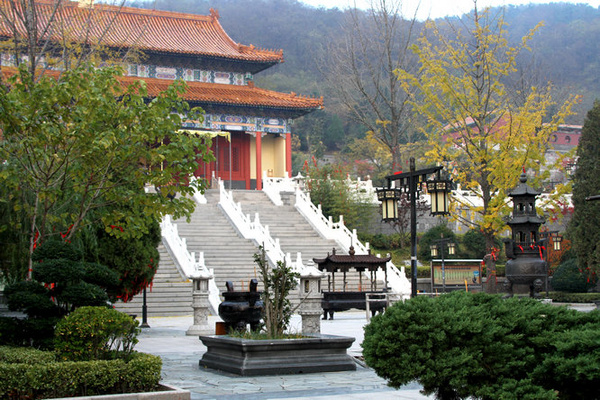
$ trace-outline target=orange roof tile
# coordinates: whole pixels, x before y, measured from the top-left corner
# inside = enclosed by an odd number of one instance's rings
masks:
[[[203,103],[255,107],[267,107],[287,109],[320,109],[323,105],[323,99],[301,96],[294,93],[288,94],[264,89],[256,87],[252,84],[247,86],[197,82],[186,82],[188,86],[182,97],[186,101]],[[152,78],[143,78],[145,82],[150,96],[155,96],[166,89],[172,82],[167,80]],[[142,79],[134,77],[120,77],[119,79],[125,84]]]
[[[288,94],[264,89],[256,87],[252,84],[246,86],[198,82],[187,82],[187,89],[180,97],[189,102],[205,103],[217,105],[253,107],[266,107],[278,109],[311,111],[323,107],[323,99],[301,96],[294,93]],[[145,81],[149,97],[155,97],[161,92],[167,89],[174,81],[154,78],[142,78],[126,76],[122,76],[117,78],[125,87],[136,81],[141,80]],[[1,72],[4,77],[12,76],[17,70],[13,67],[1,67]],[[42,72],[55,78],[60,75],[60,71],[48,70]]]
[[[65,34],[73,41],[94,44],[100,41],[107,46],[119,48],[136,48],[141,50],[177,54],[202,55],[262,63],[278,63],[283,61],[283,52],[261,49],[236,43],[224,31],[218,20],[218,12],[211,9],[211,15],[206,16],[128,7],[121,7],[102,4],[96,4],[91,7],[81,7],[78,2],[64,1],[56,16],[58,23],[54,27],[65,26],[65,33],[54,32],[55,39]],[[46,26],[54,7],[56,0],[36,0],[40,28]],[[0,36],[11,37],[12,33],[4,22],[0,22]],[[0,0],[1,7],[8,7],[7,0]]]

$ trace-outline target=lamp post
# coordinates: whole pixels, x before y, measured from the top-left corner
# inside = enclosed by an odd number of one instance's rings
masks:
[[[441,215],[448,214],[448,197],[451,187],[451,181],[442,179],[440,173],[443,167],[439,166],[416,170],[415,165],[415,159],[411,156],[409,165],[410,169],[409,172],[395,174],[387,177],[386,178],[389,187],[377,190],[378,198],[382,203],[382,219],[385,221],[390,221],[398,218],[398,201],[401,193],[407,193],[410,197],[410,219],[411,241],[411,297],[417,297],[417,235],[416,212],[416,200],[417,196],[422,189],[423,184],[427,183],[427,189],[431,197],[431,215]],[[433,180],[427,180],[431,175],[435,175]]]
[[[147,321],[147,299],[146,288],[144,288],[143,291],[143,295],[142,314],[142,322],[140,326],[142,328],[150,328],[150,327]]]
[[[433,243],[430,247],[432,257],[438,257],[438,249],[441,256],[442,280],[443,289],[443,293],[446,293],[445,276],[445,248],[448,247],[448,255],[455,255],[455,245],[451,240],[451,238],[443,238],[443,234],[441,239],[433,240]]]

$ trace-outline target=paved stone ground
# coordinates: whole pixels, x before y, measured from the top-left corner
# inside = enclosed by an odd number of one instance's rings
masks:
[[[396,390],[387,386],[385,381],[377,376],[371,369],[357,364],[357,371],[254,377],[243,377],[199,367],[198,362],[206,349],[198,337],[185,335],[185,331],[193,322],[192,316],[184,317],[157,317],[147,319],[151,328],[144,329],[140,335],[136,350],[158,355],[163,359],[163,375],[161,382],[191,391],[192,399],[216,399],[220,400],[237,399],[261,400],[266,399],[285,399],[290,400],[312,398],[323,400],[373,399],[384,400],[392,399],[407,400],[428,399],[419,392],[420,387],[415,384]],[[322,321],[322,333],[356,337],[355,341],[348,353],[355,356],[362,354],[360,344],[363,339],[363,327],[367,321],[364,312],[337,313],[334,321]],[[292,320],[292,330],[299,331],[300,319],[297,315]],[[213,325],[219,319],[212,316],[209,323]]]
[[[192,325],[193,319],[191,315],[183,317],[161,317],[149,318],[148,322],[151,328],[143,329],[136,350],[161,356],[163,360],[163,373],[162,382],[191,391],[192,400],[214,399],[219,400],[242,399],[254,400],[277,399],[295,400],[299,399],[336,400],[368,399],[387,400],[420,400],[434,398],[419,394],[420,385],[412,384],[397,390],[388,387],[385,381],[377,376],[371,369],[358,365],[356,371],[257,377],[242,377],[198,367],[198,363],[206,349],[198,337],[185,335],[185,331]],[[360,344],[363,339],[363,327],[366,323],[365,312],[352,312],[336,313],[334,321],[321,321],[322,333],[356,337],[355,341],[348,353],[355,356],[362,354]],[[580,311],[587,312],[596,308],[593,304],[568,305]],[[293,331],[300,331],[301,322],[299,316],[294,316],[291,323]],[[212,327],[219,317],[210,317],[209,323]]]

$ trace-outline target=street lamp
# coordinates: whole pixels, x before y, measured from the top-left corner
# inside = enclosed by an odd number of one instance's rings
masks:
[[[396,205],[391,208],[395,214],[383,214],[382,216],[385,221],[392,220],[391,215],[397,217],[397,203],[400,193],[408,193],[410,197],[410,209],[411,215],[410,219],[411,239],[411,297],[417,297],[417,247],[416,200],[417,196],[422,189],[423,184],[427,183],[428,192],[431,196],[432,212],[433,215],[443,215],[448,213],[448,194],[450,191],[451,183],[441,178],[440,172],[444,167],[439,166],[417,170],[415,168],[415,159],[410,157],[410,171],[408,172],[391,175],[387,177],[387,189],[382,189],[378,191],[378,198],[383,201],[382,199],[392,202]],[[436,174],[433,180],[428,181],[429,175]]]
[[[431,197],[431,215],[443,215],[448,214],[449,193],[451,192],[451,188],[452,182],[446,179],[441,179],[441,170],[438,170],[436,178],[432,180],[427,181],[427,190]]]
[[[441,256],[442,280],[443,289],[443,293],[446,293],[445,276],[445,253],[444,251],[447,246],[448,250],[448,255],[455,255],[455,243],[451,242],[452,238],[443,238],[443,234],[441,239],[433,240],[433,243],[430,247],[432,257],[438,257],[438,249]]]
[[[382,219],[385,221],[392,221],[398,219],[398,202],[401,196],[401,190],[393,188],[389,188],[387,189],[378,189],[377,192],[378,200],[382,202]]]

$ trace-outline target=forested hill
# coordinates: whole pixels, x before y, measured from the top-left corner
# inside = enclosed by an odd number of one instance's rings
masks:
[[[327,70],[327,45],[339,38],[349,12],[344,10],[309,7],[296,0],[163,0],[149,1],[137,0],[129,3],[133,6],[207,15],[211,7],[219,11],[221,23],[228,34],[237,42],[272,49],[283,49],[285,62],[259,74],[256,78],[257,84],[270,89],[316,96],[324,96],[326,110],[304,118],[296,124],[295,129],[313,130],[319,129],[327,133],[321,136],[327,149],[343,148],[350,137],[363,134],[360,128],[348,123],[329,94],[321,72]],[[509,6],[504,9],[507,27],[511,40],[518,40],[542,20],[544,25],[531,41],[532,55],[527,61],[527,68],[534,68],[539,81],[551,81],[558,92],[565,96],[569,94],[582,94],[583,100],[569,123],[581,124],[586,112],[591,108],[595,98],[600,98],[600,11],[590,6],[560,3],[517,6]],[[422,27],[423,23],[419,21],[414,28],[416,32]]]

